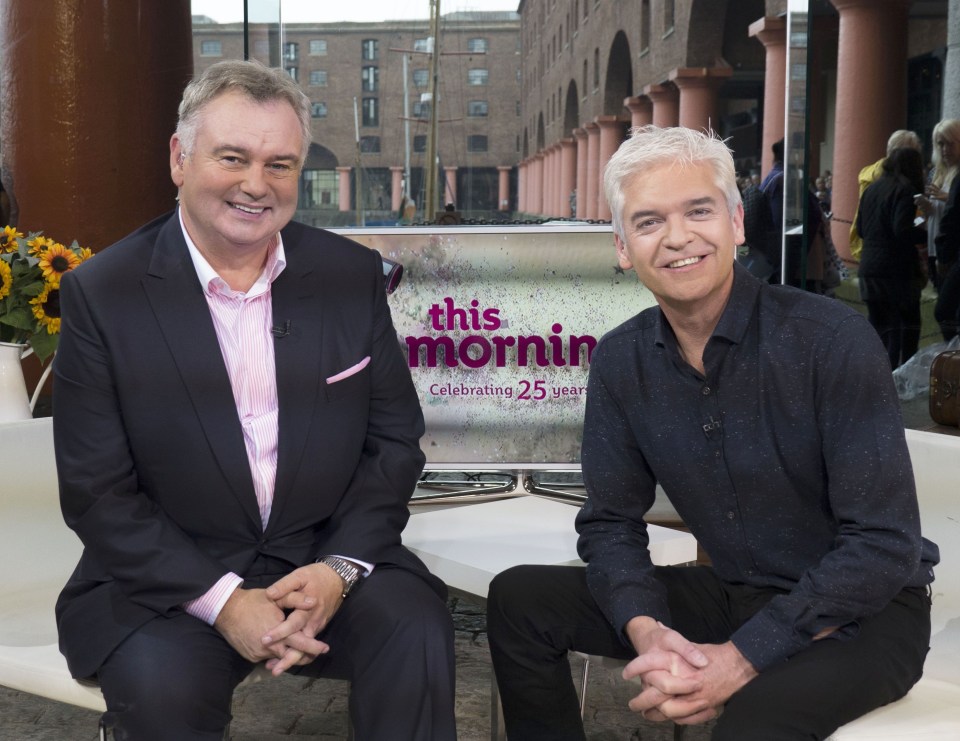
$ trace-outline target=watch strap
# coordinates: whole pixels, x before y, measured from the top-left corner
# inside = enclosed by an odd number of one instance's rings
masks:
[[[326,565],[333,569],[341,578],[343,582],[342,597],[346,598],[352,589],[360,579],[361,569],[355,564],[345,559],[334,556],[323,556],[318,562]]]

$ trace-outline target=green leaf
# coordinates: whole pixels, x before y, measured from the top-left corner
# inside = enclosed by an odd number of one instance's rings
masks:
[[[48,334],[44,328],[30,337],[29,343],[40,361],[43,362],[53,354],[57,349],[59,338],[59,334]]]

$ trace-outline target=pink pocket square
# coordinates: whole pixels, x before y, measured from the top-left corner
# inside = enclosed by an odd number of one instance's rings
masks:
[[[369,364],[370,360],[370,356],[365,356],[360,362],[349,368],[326,379],[327,384],[332,384],[349,377],[359,372]]]

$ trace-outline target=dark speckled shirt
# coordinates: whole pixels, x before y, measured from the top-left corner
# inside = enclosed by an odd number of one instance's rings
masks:
[[[582,460],[588,499],[577,520],[580,556],[587,562],[588,587],[608,618],[620,631],[634,616],[647,615],[669,623],[665,592],[653,577],[643,517],[653,503],[657,481],[709,556],[718,575],[727,582],[783,590],[732,635],[733,643],[759,671],[804,649],[821,629],[840,625],[839,639],[855,633],[858,619],[879,612],[903,587],[930,584],[939,555],[935,545],[921,537],[915,486],[899,406],[886,355],[875,332],[863,317],[839,302],[786,287],[762,284],[737,265],[730,299],[704,352],[705,378],[681,359],[674,333],[658,308],[648,309],[607,334],[593,352],[586,408]]]

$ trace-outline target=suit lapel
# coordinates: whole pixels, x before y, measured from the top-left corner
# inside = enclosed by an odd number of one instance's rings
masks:
[[[322,308],[324,292],[317,262],[309,259],[308,250],[320,248],[302,243],[302,231],[288,227],[282,233],[287,266],[271,287],[274,326],[289,326],[288,334],[275,340],[275,361],[278,398],[278,460],[275,490],[269,525],[277,521],[296,479],[312,423],[316,416],[319,388],[326,381],[321,376]]]
[[[205,433],[207,440],[223,474],[248,516],[261,528],[261,521],[242,432],[230,383],[208,307],[180,228],[179,220],[175,214],[160,231],[148,273],[143,280],[144,289]]]

